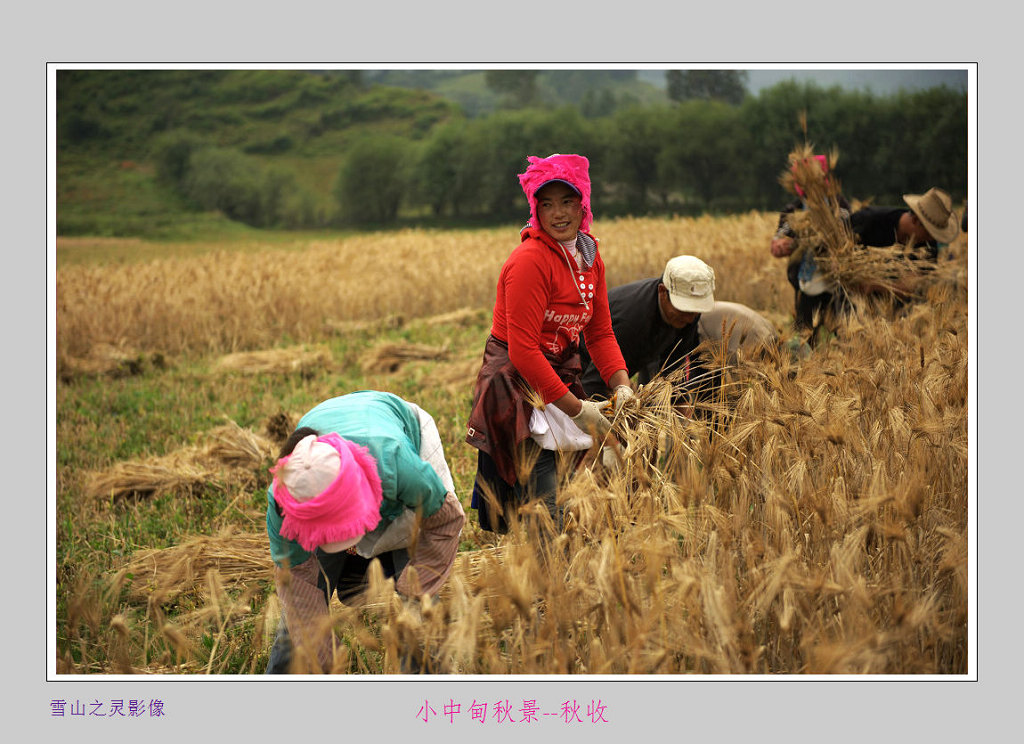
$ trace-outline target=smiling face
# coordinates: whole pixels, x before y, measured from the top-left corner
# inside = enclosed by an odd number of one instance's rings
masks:
[[[583,212],[580,196],[567,184],[559,182],[552,182],[539,189],[535,195],[537,217],[541,228],[558,241],[564,242],[572,240],[576,235],[582,222]]]

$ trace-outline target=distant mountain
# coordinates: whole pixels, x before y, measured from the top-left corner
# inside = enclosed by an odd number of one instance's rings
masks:
[[[824,70],[756,69],[748,71],[748,88],[755,96],[762,88],[768,88],[787,80],[793,80],[799,83],[812,82],[824,88],[836,86],[848,89],[868,90],[877,95],[890,95],[902,90],[910,91],[945,86],[952,89],[967,91],[967,70],[939,70],[935,69],[921,70],[890,69]]]
[[[646,105],[666,102],[664,71],[654,71],[653,77],[635,69],[584,69],[559,68],[536,71],[536,101],[549,106],[571,105],[578,106],[588,115],[607,115],[616,109],[635,104]],[[502,96],[487,84],[487,70],[467,68],[463,69],[415,69],[367,70],[362,73],[363,80],[368,83],[429,91],[459,105],[470,117],[489,114],[503,105]]]
[[[878,95],[890,95],[902,90],[910,91],[943,86],[956,90],[966,91],[968,78],[967,71],[962,69],[810,69],[760,68],[747,70],[747,89],[753,95],[758,95],[762,89],[769,88],[781,82],[792,80],[798,83],[813,83],[824,88],[836,86],[853,90],[868,90]],[[665,70],[641,70],[636,74],[639,79],[661,89],[666,87]]]

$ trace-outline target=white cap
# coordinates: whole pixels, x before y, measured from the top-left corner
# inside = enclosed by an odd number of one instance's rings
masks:
[[[319,441],[316,435],[311,434],[298,442],[290,457],[281,469],[278,477],[296,501],[305,502],[317,496],[327,489],[338,477],[341,466],[339,453],[331,444]]]
[[[711,311],[714,306],[714,297],[715,279],[713,269],[695,256],[678,256],[667,261],[662,281],[668,290],[671,303],[675,308],[683,312],[703,313]]]

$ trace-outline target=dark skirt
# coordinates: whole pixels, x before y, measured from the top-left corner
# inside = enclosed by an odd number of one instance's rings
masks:
[[[542,498],[552,511],[557,484],[555,453],[539,450],[530,437],[530,422],[533,406],[528,397],[529,385],[510,362],[507,344],[492,335],[488,338],[475,388],[466,441],[478,450],[478,465],[471,504],[478,512],[481,528],[503,534],[507,531],[509,511],[534,498]],[[582,399],[586,397],[580,382],[581,366],[578,348],[573,346],[557,357],[544,353],[554,370],[573,394]]]

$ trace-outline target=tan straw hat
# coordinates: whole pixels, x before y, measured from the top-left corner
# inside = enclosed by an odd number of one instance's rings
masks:
[[[959,230],[956,216],[952,210],[952,201],[950,195],[943,190],[932,187],[924,195],[907,194],[903,196],[904,200],[926,228],[928,232],[937,242],[948,243],[957,237]]]

